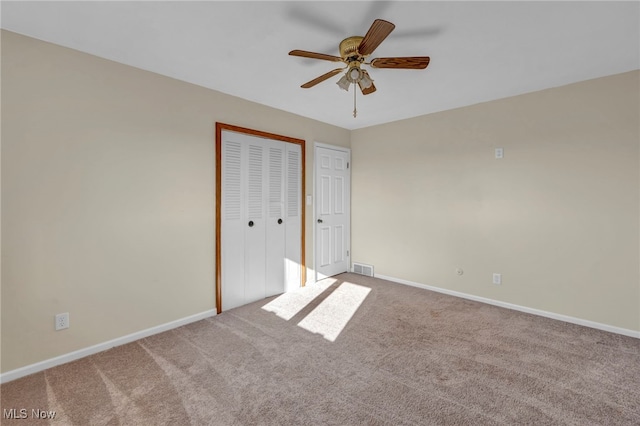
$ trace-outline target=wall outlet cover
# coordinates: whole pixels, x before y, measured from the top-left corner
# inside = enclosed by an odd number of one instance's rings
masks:
[[[69,328],[69,313],[63,313],[55,315],[55,329],[56,331]]]

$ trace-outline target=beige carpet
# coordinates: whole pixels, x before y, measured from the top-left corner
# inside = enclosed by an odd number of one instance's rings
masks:
[[[272,298],[229,311],[214,317],[2,385],[0,389],[2,408],[32,408],[57,411],[53,424],[96,425],[247,425],[262,424],[285,425],[535,424],[608,425],[640,425],[640,340],[573,325],[362,276],[344,274],[323,292],[312,286],[285,298]],[[48,423],[31,419],[14,422],[21,425]],[[297,312],[309,299],[313,301]],[[15,424],[5,419],[1,424]]]

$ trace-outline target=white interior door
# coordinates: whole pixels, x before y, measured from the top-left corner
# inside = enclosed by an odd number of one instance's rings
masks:
[[[315,153],[315,180],[316,184],[315,201],[316,239],[315,256],[316,280],[335,275],[349,270],[350,230],[350,150],[316,144]]]
[[[302,153],[300,145],[294,144],[286,144],[286,213],[285,276],[285,291],[290,291],[301,286],[302,261],[301,252],[302,228]]]
[[[266,181],[264,177],[265,171],[265,147],[263,143],[250,138],[246,143],[248,158],[246,172],[247,172],[246,209],[245,221],[247,225],[244,236],[245,240],[244,250],[245,262],[245,304],[264,298],[266,293],[266,281],[265,277],[266,259],[266,249],[265,186]]]
[[[222,297],[223,309],[227,309],[244,304],[245,296],[244,286],[245,276],[245,247],[244,234],[246,225],[244,210],[244,190],[246,177],[243,169],[246,153],[243,142],[236,133],[227,133],[223,139],[221,145],[222,168],[221,197],[222,202],[221,209],[221,233],[220,237],[222,246],[221,259]]]
[[[266,287],[265,296],[267,297],[284,292],[285,272],[285,223],[286,218],[284,214],[285,188],[285,143],[270,141],[267,145],[267,171],[266,175],[267,199],[266,241],[268,244],[266,248]]]

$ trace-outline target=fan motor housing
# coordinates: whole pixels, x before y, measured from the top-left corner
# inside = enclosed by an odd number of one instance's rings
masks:
[[[358,47],[363,39],[363,37],[359,36],[353,36],[345,39],[340,43],[339,48],[340,54],[343,59],[348,62],[354,57],[359,58]]]

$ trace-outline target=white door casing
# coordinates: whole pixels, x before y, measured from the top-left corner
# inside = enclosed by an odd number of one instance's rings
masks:
[[[318,280],[344,272],[349,271],[350,247],[350,149],[315,143],[315,225],[315,262],[316,280]]]

